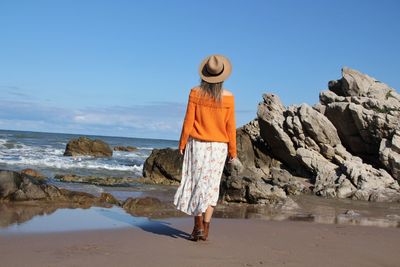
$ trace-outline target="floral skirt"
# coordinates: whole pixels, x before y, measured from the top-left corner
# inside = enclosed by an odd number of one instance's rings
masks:
[[[182,169],[182,178],[178,189],[174,197],[174,204],[178,210],[190,215],[199,215],[203,212],[205,212],[208,206],[216,206],[219,195],[220,182],[227,155],[227,143],[217,142],[207,142],[189,138],[185,151]]]

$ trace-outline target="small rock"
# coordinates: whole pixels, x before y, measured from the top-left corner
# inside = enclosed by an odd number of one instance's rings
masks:
[[[116,146],[112,149],[115,151],[133,152],[137,150],[137,148],[136,147],[128,146]]]
[[[115,205],[120,205],[120,203],[112,194],[103,192],[103,194],[102,192],[99,198],[100,202],[103,202]]]
[[[346,210],[343,214],[347,216],[359,216],[361,215],[353,210]]]

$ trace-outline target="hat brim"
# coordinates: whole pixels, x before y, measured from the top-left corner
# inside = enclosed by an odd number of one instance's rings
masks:
[[[199,69],[199,74],[202,80],[203,80],[209,83],[217,83],[225,81],[229,76],[230,75],[232,70],[232,66],[229,60],[225,57],[221,55],[213,55],[209,56],[205,59],[202,62]],[[206,65],[208,61],[211,56],[215,56],[220,60],[222,61],[223,65],[223,70],[220,74],[216,75],[211,75],[213,74],[208,73],[206,66]]]

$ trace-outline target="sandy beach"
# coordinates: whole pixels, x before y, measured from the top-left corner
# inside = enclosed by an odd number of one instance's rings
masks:
[[[18,266],[365,266],[398,266],[399,259],[400,232],[398,228],[386,228],[363,226],[340,225],[303,222],[232,219],[216,219],[212,221],[211,236],[208,242],[193,242],[186,240],[192,226],[192,219],[186,217],[163,220],[155,220],[150,223],[121,229],[109,230],[83,231],[36,234],[13,234],[0,236],[0,265],[9,267]]]

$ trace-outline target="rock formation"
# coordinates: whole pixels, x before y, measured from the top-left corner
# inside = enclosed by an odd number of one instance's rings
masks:
[[[392,88],[385,84],[357,71],[346,68],[344,68],[342,72],[343,79],[329,82],[329,91],[325,91],[320,93],[321,111],[333,124],[337,130],[343,144],[350,153],[361,158],[365,162],[371,164],[375,167],[379,168],[384,167],[396,180],[400,178],[394,174],[393,168],[395,164],[388,164],[387,160],[383,157],[379,157],[381,147],[383,151],[386,145],[391,146],[391,140],[395,135],[396,128],[398,129],[400,121],[400,95]]]
[[[395,179],[396,167],[396,140],[395,130],[398,125],[400,116],[400,97],[394,90],[370,77],[353,70],[344,68],[343,73],[343,78],[337,81],[328,83],[330,91],[322,92],[320,96],[320,102],[314,108],[306,104],[284,108],[278,96],[271,94],[263,94],[263,101],[259,105],[257,114],[260,126],[260,135],[270,149],[270,154],[282,162],[291,173],[311,178],[313,185],[313,192],[321,196],[358,199],[376,201],[400,201],[400,189],[399,184]],[[381,147],[381,157],[379,157],[379,147]],[[382,163],[376,160],[382,158]],[[393,147],[393,137],[395,141]]]
[[[9,202],[32,201],[45,201],[55,203],[75,203],[84,206],[89,206],[108,203],[108,199],[114,201],[107,193],[102,193],[105,194],[99,197],[83,192],[72,191],[56,187],[56,186],[48,184],[42,180],[38,180],[32,176],[12,171],[0,170],[0,202]]]
[[[400,96],[394,89],[379,81],[355,70],[344,68],[341,79],[329,82],[329,90],[320,93],[320,102],[313,107],[306,104],[284,107],[277,95],[264,93],[262,102],[258,105],[257,118],[237,130],[238,161],[226,165],[221,185],[221,196],[225,201],[256,203],[267,203],[272,204],[285,201],[287,195],[306,193],[313,193],[320,196],[356,199],[374,201],[400,201]],[[173,180],[179,181],[180,177],[181,160],[164,155],[178,153],[169,150],[158,150],[151,155],[150,166],[157,166],[146,169],[146,177],[156,176],[159,181],[171,179],[171,173],[175,173]]]
[[[128,186],[138,181],[138,179],[136,178],[122,177],[109,177],[87,176],[83,176],[71,174],[63,175],[59,174],[54,177],[55,178],[60,181],[64,182],[68,182],[83,183],[92,184],[102,186]]]
[[[109,145],[101,140],[95,139],[97,140],[92,140],[86,137],[79,137],[78,139],[74,139],[70,140],[66,146],[65,153],[64,151],[64,156],[83,156],[104,157],[112,157],[113,152]]]

